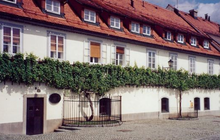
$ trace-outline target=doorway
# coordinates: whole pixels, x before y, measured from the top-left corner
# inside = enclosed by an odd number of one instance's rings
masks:
[[[43,113],[44,111],[43,112],[44,102],[44,98],[27,98],[27,111],[26,128],[26,133],[27,135],[31,135],[42,134],[43,132],[43,115],[44,117]]]

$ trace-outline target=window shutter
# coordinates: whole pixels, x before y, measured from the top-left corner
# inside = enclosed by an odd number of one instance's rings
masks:
[[[100,58],[100,52],[101,54],[100,47],[100,43],[96,43],[92,42],[90,44],[90,57],[93,57]]]
[[[84,41],[84,62],[88,62],[89,64],[90,60],[90,50],[89,41]]]
[[[102,64],[106,64],[107,62],[107,44],[102,44],[102,52],[101,57],[102,55],[102,59],[101,62],[102,60]]]
[[[116,47],[115,46],[111,46],[111,64],[116,64]]]
[[[126,66],[130,66],[130,48],[125,48],[125,64]]]

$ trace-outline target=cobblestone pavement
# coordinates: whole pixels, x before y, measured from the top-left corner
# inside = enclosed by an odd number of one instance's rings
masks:
[[[201,117],[197,120],[163,120],[153,119],[137,121],[124,122],[121,126],[111,127],[96,127],[78,128],[81,130],[77,130],[70,132],[66,132],[52,133],[41,135],[30,136],[22,135],[5,135],[0,133],[0,140],[168,140],[172,139],[181,140],[189,140],[193,139],[200,140],[220,140],[220,117],[207,116],[205,117]]]

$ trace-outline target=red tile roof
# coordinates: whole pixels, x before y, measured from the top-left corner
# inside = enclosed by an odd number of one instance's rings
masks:
[[[143,37],[145,36],[136,35],[132,33],[125,28],[124,27],[124,32],[119,31],[109,28],[100,18],[100,26],[92,25],[82,21],[80,19],[74,12],[71,8],[67,2],[64,8],[65,18],[62,18],[48,15],[42,12],[40,8],[31,0],[23,0],[23,9],[18,8],[0,4],[0,12],[3,13],[17,16],[26,18],[31,21],[32,19],[45,22],[48,24],[52,24],[55,26],[66,26],[72,28],[81,29],[86,31],[90,31],[96,33],[100,33],[104,35],[109,35],[111,36],[129,40],[132,40],[143,43],[149,43],[155,45],[159,45],[168,48],[173,48],[173,49],[189,51],[197,53],[207,54],[215,56],[220,56],[220,52],[218,52],[211,44],[211,50],[207,50],[200,46],[197,48],[193,47],[187,43],[184,45],[179,44],[174,41],[173,43],[165,41],[155,32],[153,32],[153,38]],[[144,8],[141,0],[134,0],[135,8],[130,5],[130,0],[76,0],[79,2],[86,5],[92,5],[92,6],[100,9],[104,9],[110,12],[115,13],[122,15],[126,17],[133,18],[139,21],[143,21],[158,24],[166,28],[168,28],[183,32],[192,34],[199,35],[195,30],[180,17],[173,12],[151,4],[144,2]],[[216,32],[214,28],[209,32]]]

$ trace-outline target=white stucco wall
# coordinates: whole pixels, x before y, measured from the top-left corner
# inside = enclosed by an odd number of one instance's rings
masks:
[[[152,50],[156,51],[156,66],[164,67],[168,67],[169,57],[170,53],[174,53],[178,55],[177,69],[182,69],[189,70],[189,56],[194,56],[196,59],[196,73],[200,74],[207,73],[208,66],[207,64],[207,60],[210,59],[214,60],[214,74],[219,74],[220,70],[219,62],[220,64],[220,57],[219,59],[208,57],[200,56],[196,56],[189,54],[179,53],[174,51],[160,50],[162,49],[152,48],[148,46],[143,46],[111,40],[107,39],[103,36],[103,38],[99,38],[91,36],[73,33],[67,32],[51,29],[49,29],[42,27],[25,24],[17,23],[5,20],[0,20],[2,22],[17,25],[23,25],[23,33],[22,42],[23,42],[22,46],[23,53],[32,53],[42,59],[49,56],[48,41],[47,32],[49,31],[64,34],[66,38],[65,43],[65,49],[66,47],[65,55],[66,55],[65,59],[71,63],[78,61],[83,63],[84,59],[84,41],[93,40],[99,41],[107,47],[107,64],[111,63],[111,46],[114,46],[116,44],[120,44],[125,47],[130,48],[130,65],[133,66],[136,64],[140,67],[144,66],[145,68],[147,65],[147,50]],[[2,44],[0,44],[1,46],[2,48]]]
[[[20,85],[14,83],[12,86],[11,82],[6,82],[5,86],[4,83],[0,83],[0,113],[1,111],[0,120],[0,124],[3,123],[23,122],[26,112],[23,111],[26,110],[26,102],[26,98],[34,98],[35,96],[40,97],[45,97],[46,102],[44,102],[44,109],[46,113],[46,120],[61,119],[62,119],[63,109],[63,90],[59,90],[42,85],[36,84],[32,86],[27,86],[22,84]],[[53,104],[49,102],[49,95],[53,93],[59,93],[61,96],[61,101],[57,104]],[[35,88],[36,87],[38,88],[42,91],[38,92]]]

